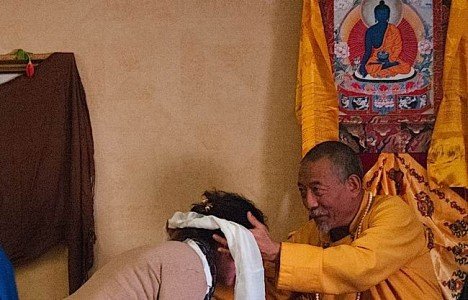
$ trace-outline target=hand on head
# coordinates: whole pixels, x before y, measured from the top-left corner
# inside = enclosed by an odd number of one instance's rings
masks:
[[[247,212],[247,217],[249,221],[254,227],[250,230],[254,237],[256,241],[262,256],[263,260],[268,261],[275,261],[279,257],[280,247],[280,243],[273,240],[270,235],[267,227],[256,219],[251,212]]]
[[[254,227],[250,230],[254,237],[256,241],[262,256],[263,260],[270,261],[275,261],[279,255],[280,249],[280,243],[273,240],[270,235],[266,226],[256,219],[251,212],[247,212],[247,217],[249,221]],[[213,239],[221,245],[217,250],[222,253],[229,253],[229,249],[226,239],[214,233]]]
[[[228,246],[227,241],[226,239],[217,234],[214,234],[212,238],[222,246],[218,247],[217,251],[221,253],[230,253]]]

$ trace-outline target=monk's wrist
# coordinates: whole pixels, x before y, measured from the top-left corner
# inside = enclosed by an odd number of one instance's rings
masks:
[[[279,261],[281,245],[281,243],[277,242],[273,242],[272,249],[272,250],[269,256],[268,260],[275,263],[278,261]]]

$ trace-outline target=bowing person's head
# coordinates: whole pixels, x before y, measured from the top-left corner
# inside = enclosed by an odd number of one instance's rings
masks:
[[[238,194],[217,190],[211,191],[205,191],[202,195],[202,201],[197,203],[192,204],[191,212],[195,212],[207,216],[212,216],[239,224],[249,229],[254,228],[247,218],[247,212],[251,212],[256,219],[265,225],[265,217],[261,210],[256,207],[252,201]],[[216,280],[220,283],[224,285],[230,286],[234,285],[236,272],[234,261],[229,253],[218,252],[217,249],[222,246],[213,239],[214,234],[225,236],[220,230],[213,230],[187,227],[187,228],[168,229],[170,240],[183,241],[190,239],[194,240],[202,249],[212,269],[212,273],[216,274]]]

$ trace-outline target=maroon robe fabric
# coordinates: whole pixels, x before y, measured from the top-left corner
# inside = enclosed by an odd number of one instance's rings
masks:
[[[15,265],[37,258],[55,245],[62,243],[68,246],[69,288],[71,292],[77,290],[87,278],[87,272],[93,264],[94,225],[93,212],[94,164],[92,132],[85,94],[72,53],[53,53],[36,67],[34,76],[30,78],[23,75],[0,85],[0,244]]]

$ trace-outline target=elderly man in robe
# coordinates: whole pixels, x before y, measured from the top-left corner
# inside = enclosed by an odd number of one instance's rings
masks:
[[[311,149],[301,161],[298,180],[298,185],[304,205],[308,211],[310,221],[292,234],[287,242],[280,243],[275,241],[270,237],[267,227],[258,222],[252,214],[247,215],[254,227],[251,231],[256,239],[265,264],[270,266],[266,273],[269,286],[267,298],[272,299],[442,299],[442,295],[435,275],[425,238],[422,224],[417,220],[411,209],[399,196],[375,196],[363,190],[362,184],[363,170],[359,157],[347,146],[339,142],[324,142]]]

